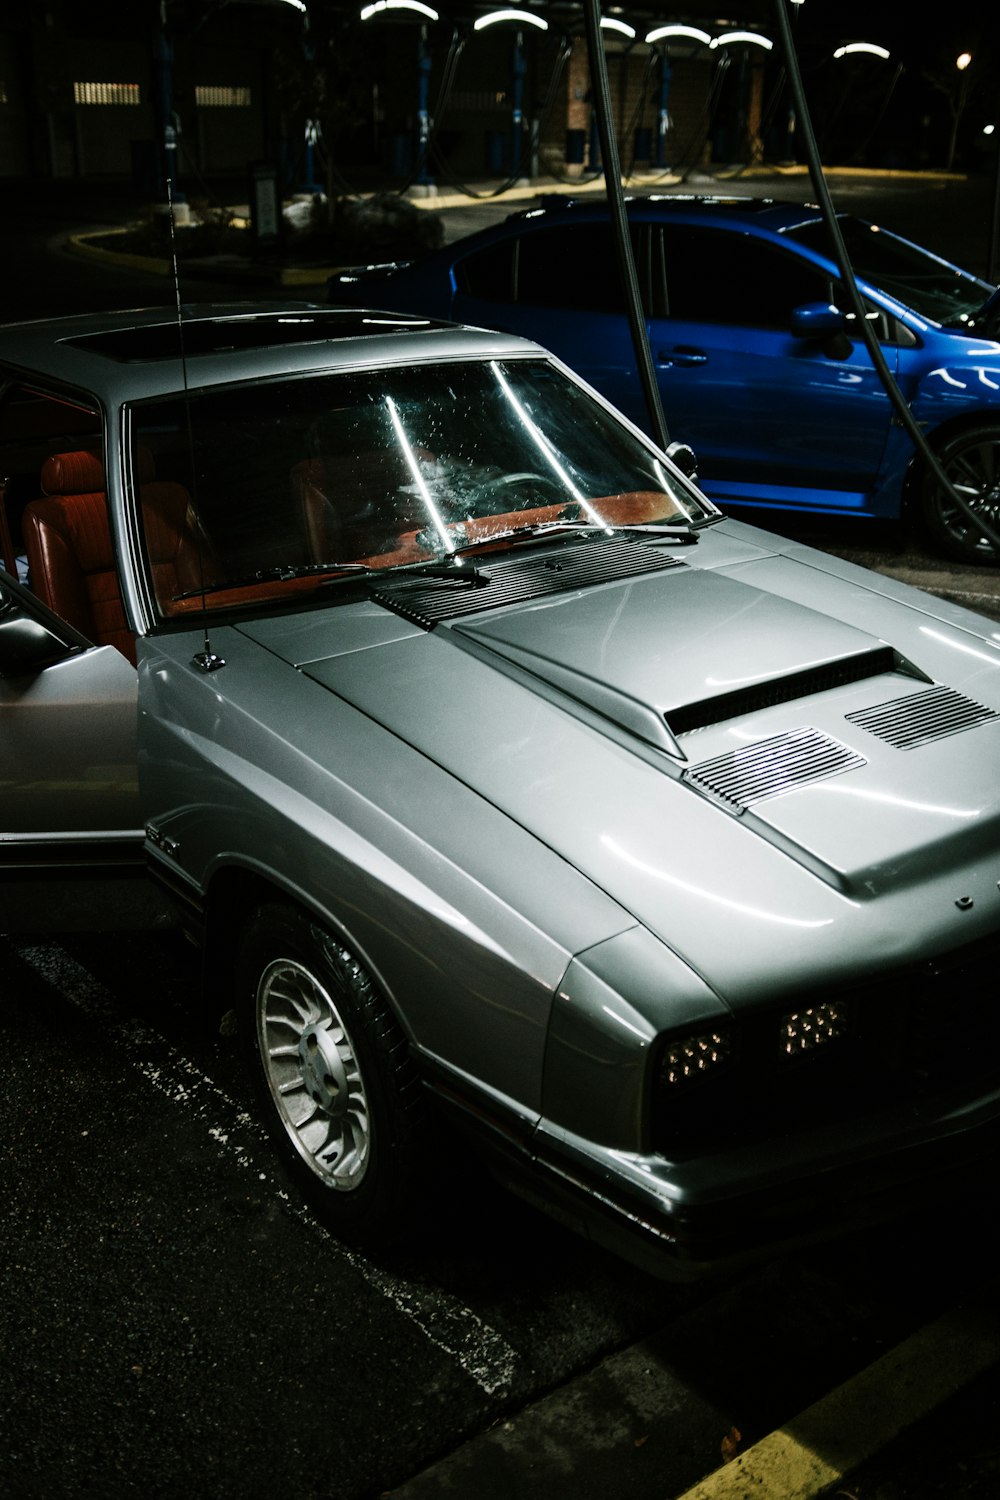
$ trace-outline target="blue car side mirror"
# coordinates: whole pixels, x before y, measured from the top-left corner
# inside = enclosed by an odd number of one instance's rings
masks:
[[[791,313],[791,332],[796,338],[811,339],[827,339],[846,332],[846,320],[844,315],[834,304],[819,302],[812,302],[797,306]]]

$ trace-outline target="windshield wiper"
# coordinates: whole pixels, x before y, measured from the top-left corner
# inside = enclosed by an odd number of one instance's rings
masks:
[[[564,521],[548,521],[511,527],[465,541],[459,541],[449,555],[458,558],[489,550],[498,544],[508,543],[515,545],[548,539],[558,534],[591,533],[598,531],[610,534],[614,528],[588,522]]]
[[[290,580],[314,576],[321,577],[327,574],[360,572],[367,573],[372,571],[368,564],[351,561],[331,561],[321,563],[297,565],[276,565],[270,568],[260,569],[253,573],[213,584],[206,584],[172,596],[172,603],[251,586],[256,583]]]
[[[517,526],[458,543],[450,555],[458,558],[489,550],[497,544],[509,543],[516,546],[549,539],[562,534],[602,534],[609,536],[616,532],[638,532],[655,536],[682,544],[697,544],[698,535],[689,525],[677,526],[654,523],[637,523],[618,525],[593,522],[557,520]]]
[[[657,537],[683,545],[696,545],[700,539],[697,533],[690,525],[674,526],[666,523],[644,522],[636,522],[615,529]]]

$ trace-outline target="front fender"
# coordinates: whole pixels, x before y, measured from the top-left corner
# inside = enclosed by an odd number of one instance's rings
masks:
[[[983,363],[938,364],[924,373],[909,398],[911,412],[925,437],[936,447],[961,427],[994,421],[1000,424],[1000,348],[985,353]],[[919,459],[913,439],[898,417],[893,416],[880,474],[872,505],[872,514],[888,519],[900,516],[909,472]]]
[[[648,1150],[650,1101],[648,1084],[652,1050],[659,1035],[713,1024],[731,1014],[727,1006],[680,958],[644,928],[637,926],[593,947],[571,961],[552,1007],[545,1061],[542,1114],[551,1125],[612,1149],[635,1152]]]

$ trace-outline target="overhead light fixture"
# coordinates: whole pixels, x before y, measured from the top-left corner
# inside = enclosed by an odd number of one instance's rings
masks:
[[[838,48],[833,55],[835,59],[854,54],[868,54],[876,56],[884,60],[888,60],[890,56],[889,50],[875,44],[864,42],[854,42]]]
[[[374,3],[365,6],[360,13],[360,18],[364,21],[389,10],[403,10],[417,13],[432,21],[438,21],[439,13],[419,0],[374,0]]]
[[[773,50],[773,42],[760,34],[747,31],[733,31],[722,34],[711,40],[710,45],[713,49],[723,46],[733,45],[742,43],[759,46],[768,51]]]
[[[647,45],[659,40],[678,39],[695,41],[708,47],[712,40],[709,34],[699,29],[682,24],[669,24],[655,28],[646,35],[644,39]]]
[[[630,39],[634,39],[636,35],[635,29],[627,24],[615,18],[602,17],[600,21],[600,28],[610,30],[620,33]]]
[[[541,17],[530,12],[512,9],[491,12],[478,18],[474,23],[474,30],[479,31],[496,24],[504,22],[511,22],[530,25],[544,31],[548,31],[548,22]]]

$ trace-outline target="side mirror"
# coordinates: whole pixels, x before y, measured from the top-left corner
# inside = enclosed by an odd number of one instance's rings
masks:
[[[688,478],[694,481],[697,477],[698,463],[696,455],[688,444],[680,442],[671,442],[665,451],[668,457],[679,470]]]
[[[794,337],[812,340],[824,340],[846,333],[847,325],[845,315],[831,303],[816,302],[799,305],[791,312],[791,331]]]
[[[816,302],[803,304],[792,310],[790,326],[793,337],[814,342],[822,342],[824,356],[834,360],[843,360],[849,357],[853,349],[846,317],[837,307],[829,303]]]

